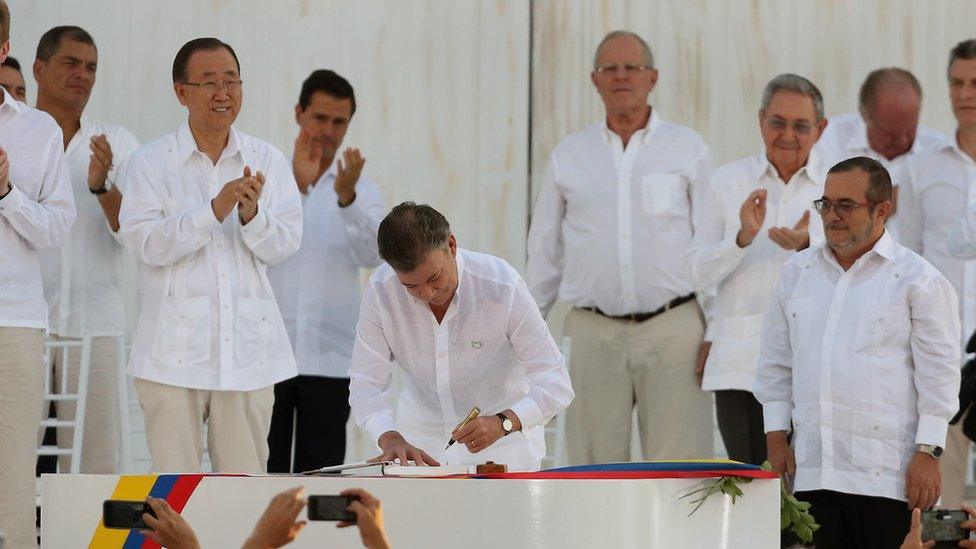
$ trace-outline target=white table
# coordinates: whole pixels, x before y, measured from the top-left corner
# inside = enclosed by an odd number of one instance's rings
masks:
[[[691,517],[692,504],[678,498],[698,483],[699,479],[580,480],[440,479],[421,478],[260,476],[256,477],[204,477],[192,493],[182,514],[195,530],[204,549],[239,547],[274,494],[298,485],[305,486],[307,494],[337,494],[346,487],[362,487],[382,499],[388,536],[395,548],[553,548],[663,548],[758,549],[779,547],[780,488],[778,479],[757,479],[742,487],[745,495],[734,504],[721,494],[712,497]],[[121,478],[117,475],[63,475],[45,475],[42,479],[42,547],[62,549],[88,546],[99,524],[103,500],[111,498]],[[310,522],[291,548],[360,547],[356,528],[338,530],[331,522]],[[111,543],[103,542],[98,548],[123,547],[119,537]],[[125,477],[131,484],[138,477]]]

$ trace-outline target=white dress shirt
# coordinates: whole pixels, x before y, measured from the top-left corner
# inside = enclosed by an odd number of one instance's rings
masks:
[[[755,396],[763,405],[765,431],[789,431],[792,423],[796,463],[795,491],[823,489],[906,501],[905,473],[919,443],[945,446],[948,421],[958,410],[960,338],[956,296],[950,283],[933,266],[886,234],[845,272],[824,244],[795,254],[784,265],[764,323]]]
[[[302,228],[301,202],[289,161],[272,145],[231,129],[229,141],[216,165],[198,149],[186,123],[177,131],[142,147],[130,158],[120,219],[122,241],[140,262],[140,310],[129,365],[131,375],[155,382],[194,389],[247,391],[262,388],[296,375],[296,364],[266,272],[266,265],[278,263],[296,251],[300,245]],[[215,216],[210,203],[227,182],[241,177],[245,166],[266,176],[256,216],[242,227],[235,208],[221,223]]]
[[[528,238],[527,282],[542,312],[546,315],[557,297],[579,307],[597,307],[610,316],[654,311],[675,298],[692,292],[690,269],[685,256],[701,214],[694,205],[699,188],[707,182],[710,162],[707,146],[698,134],[686,127],[662,121],[655,108],[645,129],[637,130],[624,148],[621,138],[609,129],[605,121],[563,138],[552,154],[535,206]]]
[[[48,315],[44,295],[39,259],[39,250],[59,246],[74,221],[76,214],[70,183],[64,163],[63,135],[59,126],[49,115],[17,101],[0,86],[3,102],[0,106],[0,146],[8,156],[11,190],[0,202],[0,315],[0,326],[47,329]]]
[[[907,167],[908,176],[899,194],[899,239],[902,244],[918,253],[930,262],[951,282],[959,297],[963,345],[976,328],[976,259],[963,260],[953,256],[949,250],[950,232],[966,214],[967,206],[976,203],[976,163],[952,140],[940,149],[920,154],[910,160]]]
[[[345,208],[339,207],[334,185],[337,172],[335,161],[303,197],[304,228],[301,246],[296,254],[267,271],[295,354],[299,374],[347,379],[356,333],[355,327],[359,315],[361,291],[360,268],[377,268],[382,262],[378,254],[377,231],[385,212],[378,186],[363,175],[356,184],[356,199]]]
[[[387,264],[372,275],[364,295],[350,373],[350,404],[355,418],[376,442],[385,431],[397,430],[410,442],[442,463],[471,465],[491,460],[508,465],[513,470],[537,470],[545,453],[544,423],[568,406],[574,396],[565,362],[524,282],[513,268],[501,258],[459,249],[457,254],[458,288],[440,325],[426,303],[410,295]],[[522,432],[509,434],[477,454],[471,454],[461,443],[444,450],[453,430],[475,405],[486,415],[512,408],[522,422]],[[402,369],[405,388],[400,395],[396,414],[389,403],[394,365]]]
[[[80,338],[86,333],[92,336],[121,336],[126,330],[122,286],[122,275],[124,252],[117,234],[109,225],[96,195],[91,194],[88,184],[88,171],[92,153],[89,146],[93,136],[104,134],[112,149],[113,165],[108,174],[106,188],[117,186],[122,191],[120,178],[129,157],[139,147],[139,143],[129,131],[122,127],[90,120],[82,117],[80,128],[70,141],[65,151],[65,158],[77,210],[77,219],[60,248],[45,250],[41,255],[44,288],[50,314],[50,332],[58,336]]]
[[[705,390],[751,390],[754,386],[762,323],[781,265],[795,252],[785,250],[769,238],[768,231],[774,227],[793,227],[805,212],[810,212],[809,227],[810,245],[823,241],[822,219],[813,209],[813,201],[823,196],[824,171],[815,153],[811,153],[807,164],[793,175],[788,183],[784,182],[764,153],[722,165],[713,172],[710,184],[703,194],[701,223],[695,235],[691,256],[692,273],[697,288],[717,288],[707,310],[709,314],[706,340],[712,342],[705,369],[702,386]],[[761,229],[749,246],[741,249],[735,242],[741,226],[739,212],[745,199],[758,188],[767,190],[765,219]]]
[[[951,140],[943,133],[919,124],[915,140],[909,151],[890,160],[872,149],[868,143],[866,124],[859,113],[847,113],[829,118],[827,127],[814,147],[824,160],[824,168],[828,169],[840,161],[857,156],[865,156],[878,161],[888,170],[894,186],[899,187],[904,183],[907,176],[906,170],[909,159],[920,153],[940,148]],[[900,240],[900,215],[896,215],[887,222],[887,228],[896,239]]]

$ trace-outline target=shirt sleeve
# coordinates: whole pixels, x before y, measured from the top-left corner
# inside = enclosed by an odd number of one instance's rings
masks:
[[[140,262],[156,267],[169,265],[197,251],[211,241],[213,231],[221,226],[208,201],[193,207],[179,211],[174,205],[168,212],[159,188],[165,184],[144,155],[137,154],[133,156],[124,174],[126,191],[119,215],[121,240],[126,247]]]
[[[948,236],[948,251],[954,257],[960,259],[971,259],[976,258],[976,203],[968,207],[963,215],[955,224]]]
[[[792,403],[793,399],[792,368],[792,352],[789,334],[789,327],[784,310],[785,297],[788,293],[785,288],[786,283],[782,272],[764,318],[761,340],[761,344],[757,367],[758,371],[754,389],[755,398],[763,405],[764,432],[787,431],[791,430]]]
[[[357,187],[355,200],[347,206],[339,208],[339,215],[342,221],[351,254],[357,266],[361,268],[377,268],[382,262],[378,250],[377,239],[378,227],[385,213],[385,209],[379,190],[375,184],[367,180],[361,180]]]
[[[274,151],[265,178],[265,183],[258,201],[258,212],[246,225],[241,226],[241,236],[246,246],[264,263],[274,265],[279,263],[296,252],[300,248],[303,226],[301,199],[289,164],[280,152]]]
[[[556,300],[563,273],[564,263],[564,244],[562,236],[562,224],[566,209],[565,200],[558,186],[559,175],[554,153],[546,170],[541,188],[534,207],[527,243],[527,283],[538,307],[544,316],[548,314]]]
[[[392,378],[393,361],[392,352],[385,335],[376,292],[371,282],[366,288],[362,301],[349,373],[350,381],[350,395],[349,400],[351,411],[358,425],[366,431],[374,442],[378,442],[380,435],[395,429],[394,411],[390,403],[390,397],[393,389]]]
[[[65,164],[62,146],[62,134],[59,128],[44,151],[37,151],[48,159],[44,164],[47,168],[42,174],[37,198],[29,196],[16,186],[16,182],[11,181],[11,189],[0,202],[0,217],[6,219],[13,229],[36,250],[56,247],[60,245],[75,220],[76,212],[73,194]],[[9,158],[10,163],[18,162],[18,158]]]
[[[692,247],[689,253],[693,283],[696,290],[701,291],[716,286],[736,269],[746,255],[746,248],[740,248],[736,242],[739,225],[725,224],[725,206],[717,190],[717,182],[713,180],[699,192],[699,199],[697,208],[700,212],[700,219],[693,238]]]
[[[514,289],[509,311],[506,332],[515,352],[519,365],[525,368],[530,386],[528,394],[511,407],[521,421],[523,433],[527,433],[533,427],[544,424],[568,406],[575,396],[563,356],[554,342],[544,319],[524,282],[520,279]]]
[[[951,285],[943,276],[937,274],[911,292],[909,300],[911,315],[911,349],[914,366],[914,383],[918,395],[917,408],[919,418],[915,443],[945,446],[948,422],[959,409],[961,334],[957,296]]]

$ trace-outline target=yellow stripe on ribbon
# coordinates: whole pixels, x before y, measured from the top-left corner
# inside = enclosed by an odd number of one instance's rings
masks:
[[[144,501],[155,483],[158,475],[125,475],[120,477],[110,499],[121,500]],[[106,528],[100,518],[99,523],[90,541],[89,549],[121,549],[125,542],[130,532],[129,530],[113,529]]]

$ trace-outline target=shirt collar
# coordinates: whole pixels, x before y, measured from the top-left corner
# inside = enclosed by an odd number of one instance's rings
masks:
[[[178,158],[184,164],[193,154],[199,150],[196,142],[190,130],[188,122],[184,122],[176,133]],[[228,142],[221,155],[221,158],[237,155],[243,156],[243,152],[240,144],[240,138],[233,125],[229,131]]]
[[[657,109],[652,107],[650,117],[645,127],[638,130],[635,135],[639,132],[643,132],[640,137],[642,146],[646,144],[657,128],[661,125],[662,121]],[[607,118],[604,117],[600,126],[602,142],[605,147],[611,143],[611,139],[616,135],[607,123]]]
[[[805,173],[807,179],[821,186],[824,184],[827,170],[824,166],[820,155],[817,151],[818,147],[813,146],[810,152],[806,163],[797,173]],[[753,174],[753,179],[758,180],[768,174],[772,177],[779,179],[779,175],[775,168],[767,157],[764,150],[758,157]]]
[[[462,293],[462,283],[464,271],[464,250],[458,247],[456,257],[457,274],[458,284],[452,304],[456,303],[456,297]]]
[[[886,227],[883,234],[870,250],[863,255],[873,254],[892,262],[896,261],[898,254],[898,247]],[[837,261],[826,242],[822,244],[822,252],[826,260],[837,265]]]

